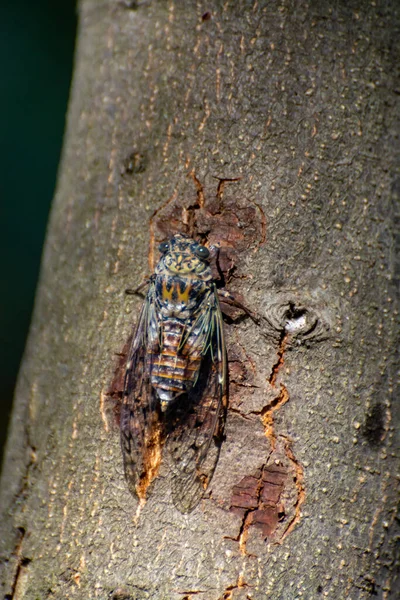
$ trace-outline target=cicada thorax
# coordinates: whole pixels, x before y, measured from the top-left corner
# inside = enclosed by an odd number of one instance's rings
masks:
[[[159,275],[155,281],[156,301],[156,308],[160,326],[159,338],[156,351],[151,354],[151,383],[161,403],[161,408],[164,412],[170,403],[174,401],[177,396],[190,390],[197,380],[204,352],[204,344],[206,333],[201,326],[201,312],[207,303],[207,298],[211,291],[211,283],[191,277],[163,275]]]

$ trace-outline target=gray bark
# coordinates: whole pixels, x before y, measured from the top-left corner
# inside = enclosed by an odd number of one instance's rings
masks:
[[[19,378],[2,477],[1,551],[3,598],[35,600],[39,598],[190,599],[395,599],[399,597],[396,506],[398,498],[399,406],[393,403],[396,341],[395,230],[400,183],[398,158],[399,8],[395,0],[368,2],[198,2],[173,0],[137,3],[82,0],[75,70],[62,163],[46,243],[33,321]],[[119,358],[136,318],[141,299],[124,296],[124,290],[140,283],[148,272],[148,247],[169,228],[174,232],[198,197],[191,170],[204,187],[205,205],[194,210],[198,230],[224,242],[235,265],[229,287],[262,316],[259,327],[246,318],[226,323],[231,382],[225,437],[216,472],[204,499],[191,514],[181,515],[171,502],[166,461],[140,512],[124,481],[118,434],[107,396]],[[226,186],[217,212],[211,210],[218,182],[214,177],[242,179]],[[242,511],[238,505],[245,494],[253,507]]]

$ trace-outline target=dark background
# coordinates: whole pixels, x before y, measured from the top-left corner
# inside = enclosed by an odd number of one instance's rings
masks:
[[[0,461],[5,440],[13,393],[30,321],[48,215],[54,190],[62,142],[72,69],[76,20],[75,0],[56,2],[52,0],[8,0],[2,7],[0,25],[0,55],[2,59],[2,68],[0,104],[1,124],[0,146],[1,162],[0,193],[0,220],[2,231],[0,238],[0,254],[2,258],[2,282],[0,298]]]

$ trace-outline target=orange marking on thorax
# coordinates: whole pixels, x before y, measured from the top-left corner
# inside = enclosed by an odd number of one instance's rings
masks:
[[[174,285],[173,287],[172,285],[169,291],[166,286],[166,281],[163,281],[162,286],[162,296],[163,300],[171,300],[172,302],[172,297],[174,289]]]
[[[186,285],[185,290],[181,290],[179,282],[174,282],[168,291],[167,286],[167,282],[163,280],[162,289],[162,300],[172,301],[174,294],[178,303],[188,304],[189,298],[190,284]]]
[[[182,292],[179,287],[179,284],[177,287],[177,295],[178,301],[187,304],[189,301],[189,293],[190,287],[191,286],[187,285],[186,289]]]

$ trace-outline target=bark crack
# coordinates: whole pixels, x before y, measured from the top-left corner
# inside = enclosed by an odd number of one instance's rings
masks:
[[[19,527],[18,530],[19,534],[19,538],[16,545],[13,553],[16,557],[17,561],[16,569],[11,587],[11,593],[4,596],[4,600],[16,600],[17,596],[20,597],[21,586],[23,581],[25,578],[28,565],[33,561],[29,558],[22,556],[22,546],[26,531],[24,527]]]
[[[177,192],[175,189],[172,196],[165,201],[153,214],[150,219],[149,234],[150,232],[149,251],[149,258],[148,260],[150,272],[153,273],[155,266],[155,259],[154,255],[155,247],[155,221],[160,213],[176,200],[177,196]]]
[[[250,415],[256,415],[260,417],[266,436],[270,443],[270,452],[264,464],[252,475],[245,476],[238,484],[233,487],[230,510],[241,516],[241,522],[238,536],[230,539],[238,542],[241,554],[247,556],[255,556],[248,553],[246,547],[249,531],[252,525],[261,529],[265,538],[271,538],[277,530],[279,522],[286,521],[280,531],[277,542],[280,542],[290,533],[301,518],[301,508],[305,498],[303,467],[296,458],[290,446],[290,439],[284,435],[277,435],[274,422],[274,413],[282,407],[290,398],[289,393],[285,385],[280,381],[278,393],[274,399],[259,411],[254,411],[245,416],[238,409],[233,411],[248,419]],[[285,354],[290,333],[284,329],[281,333],[277,354],[277,358],[272,368],[268,381],[273,389],[277,389],[277,378],[284,364]],[[289,472],[293,475],[291,481],[296,491],[295,500],[288,512],[282,500],[285,488],[290,485]],[[276,453],[276,461],[270,461],[274,453]],[[286,464],[292,465],[288,472]],[[278,438],[284,442],[278,445]]]
[[[274,423],[274,412],[280,409],[290,399],[288,391],[286,387],[281,382],[281,387],[278,396],[268,405],[261,410],[260,415],[266,437],[268,438],[271,444],[272,449],[274,450],[276,446],[277,435],[276,435]]]
[[[290,446],[290,441],[286,438],[285,445],[285,449],[286,455],[293,466],[296,474],[294,480],[297,491],[297,499],[294,505],[294,516],[288,524],[281,538],[281,542],[294,528],[301,518],[301,508],[305,500],[304,474],[304,470],[300,462],[296,458]]]
[[[273,366],[271,373],[268,380],[272,387],[275,387],[276,380],[279,372],[284,363],[284,355],[288,339],[288,333],[283,329],[279,342],[279,346],[277,354],[277,360]]]
[[[225,588],[225,590],[222,595],[217,599],[220,600],[233,600],[233,592],[238,589],[241,589],[247,587],[251,587],[245,581],[242,574],[240,574],[236,582],[237,583],[232,584]]]
[[[192,596],[195,595],[206,593],[206,590],[188,590],[180,592],[179,591],[176,593],[180,594],[184,594],[184,597],[181,599],[184,600],[192,600]]]

